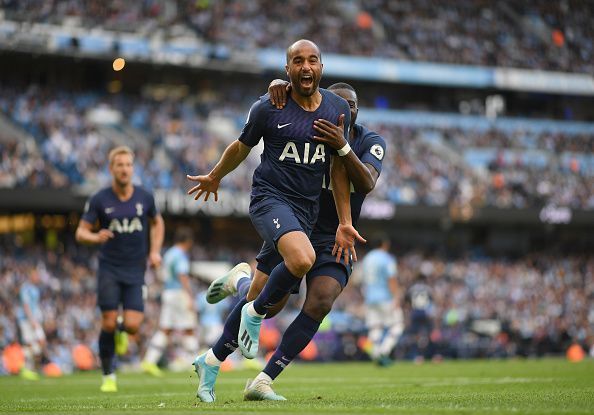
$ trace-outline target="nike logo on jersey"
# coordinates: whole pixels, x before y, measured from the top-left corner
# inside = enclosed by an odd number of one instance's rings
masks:
[[[292,123],[288,123],[286,124],[277,124],[277,128],[280,129],[281,129],[291,124]]]
[[[105,214],[110,214],[114,212],[115,210],[115,208],[111,207],[107,207],[109,208],[105,208]]]

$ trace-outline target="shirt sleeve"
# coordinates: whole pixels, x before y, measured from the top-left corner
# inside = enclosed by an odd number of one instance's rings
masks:
[[[184,257],[181,257],[176,267],[176,273],[178,276],[181,275],[189,275],[190,268],[190,264],[188,259]]]
[[[377,170],[378,174],[381,174],[383,160],[385,156],[386,152],[386,145],[385,141],[382,137],[375,133],[371,133],[366,137],[364,151],[363,149],[361,160],[362,163],[367,163],[371,165]]]
[[[258,144],[264,133],[264,124],[266,113],[264,105],[266,104],[259,100],[253,104],[248,113],[245,124],[238,140],[249,147],[253,147]]]
[[[388,275],[389,278],[395,278],[397,275],[397,264],[396,260],[392,257],[390,257],[387,263],[387,267]]]
[[[83,214],[81,219],[91,224],[94,224],[98,218],[98,213],[99,209],[97,197],[96,195],[91,196],[85,205]]]
[[[153,193],[148,193],[147,200],[148,209],[147,210],[147,216],[151,218],[153,218],[159,214],[159,212],[156,206],[156,205]]]

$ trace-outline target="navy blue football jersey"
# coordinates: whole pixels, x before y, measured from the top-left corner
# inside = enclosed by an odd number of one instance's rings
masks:
[[[126,201],[121,201],[110,187],[100,190],[89,199],[85,207],[82,219],[92,224],[98,220],[101,229],[108,229],[114,233],[114,237],[101,245],[99,259],[110,264],[126,267],[145,267],[149,248],[149,233],[150,229],[149,218],[153,218],[158,214],[153,195],[142,187],[134,186],[132,197]]]
[[[317,221],[311,237],[312,243],[318,244],[333,243],[339,222],[335,204],[330,185],[330,174],[327,170],[323,182],[323,189],[320,196],[320,209]],[[367,163],[371,165],[376,169],[378,173],[381,173],[382,165],[386,150],[386,144],[384,139],[376,133],[359,124],[354,124],[354,140],[349,143],[352,149],[362,163]],[[350,200],[352,224],[356,226],[366,194],[355,192],[351,183],[351,196]]]
[[[345,114],[345,127],[350,124],[350,113],[348,104],[345,100],[326,90],[320,89],[322,96],[322,102],[316,110],[310,112],[305,110],[289,97],[286,105],[281,111],[272,105],[268,94],[261,97],[251,108],[245,125],[239,139],[245,145],[253,147],[262,139],[264,140],[264,150],[261,156],[261,162],[253,174],[252,198],[272,196],[286,201],[293,207],[311,218],[313,210],[317,211],[324,175],[330,163],[330,156],[334,151],[328,146],[313,139],[316,132],[313,127],[314,120],[325,119],[337,124],[340,115]],[[348,128],[345,128],[345,137],[348,137]]]

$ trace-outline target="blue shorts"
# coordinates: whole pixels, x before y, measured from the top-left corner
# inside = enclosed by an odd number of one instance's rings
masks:
[[[299,231],[303,232],[309,237],[312,231],[317,216],[317,212],[305,215],[295,209],[286,201],[272,197],[259,197],[252,199],[249,210],[250,218],[254,226],[259,234],[265,242],[276,250],[276,246],[279,239],[285,234],[292,231]]]
[[[341,286],[344,289],[347,284],[352,271],[352,261],[349,261],[349,265],[345,265],[343,257],[338,264],[335,257],[332,253],[334,242],[335,241],[318,244],[314,243],[314,247],[316,254],[316,261],[310,270],[307,274],[307,281],[320,276],[328,276],[336,280]]]
[[[337,280],[343,289],[347,284],[352,271],[352,261],[347,267],[342,259],[340,263],[336,263],[336,257],[332,255],[333,242],[327,243],[312,244],[316,253],[316,260],[306,277],[307,281],[320,276],[328,276]],[[257,269],[269,276],[272,271],[283,259],[273,247],[265,242],[260,252],[257,257]],[[298,285],[293,292],[294,294],[299,292]]]
[[[135,268],[129,269],[125,269],[104,263],[100,263],[98,272],[97,293],[97,304],[101,311],[107,311],[118,310],[121,303],[123,310],[133,310],[143,312],[144,310],[143,288],[144,284],[144,269],[139,269]]]

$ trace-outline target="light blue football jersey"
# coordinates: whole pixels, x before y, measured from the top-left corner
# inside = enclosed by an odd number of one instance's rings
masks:
[[[28,282],[26,282],[21,285],[19,292],[19,305],[17,311],[17,320],[22,321],[28,320],[24,310],[24,304],[28,305],[34,317],[39,323],[43,320],[40,305],[40,299],[41,295],[40,290],[37,286]]]
[[[165,277],[164,286],[165,289],[179,289],[183,288],[179,278],[180,275],[189,275],[190,268],[190,264],[188,256],[182,249],[176,246],[174,246],[167,250],[164,256],[163,264]]]
[[[367,254],[363,261],[362,267],[363,273],[363,293],[366,304],[378,304],[392,301],[393,297],[389,288],[389,280],[395,277],[397,272],[397,264],[396,260],[391,254],[379,249],[374,249]]]

